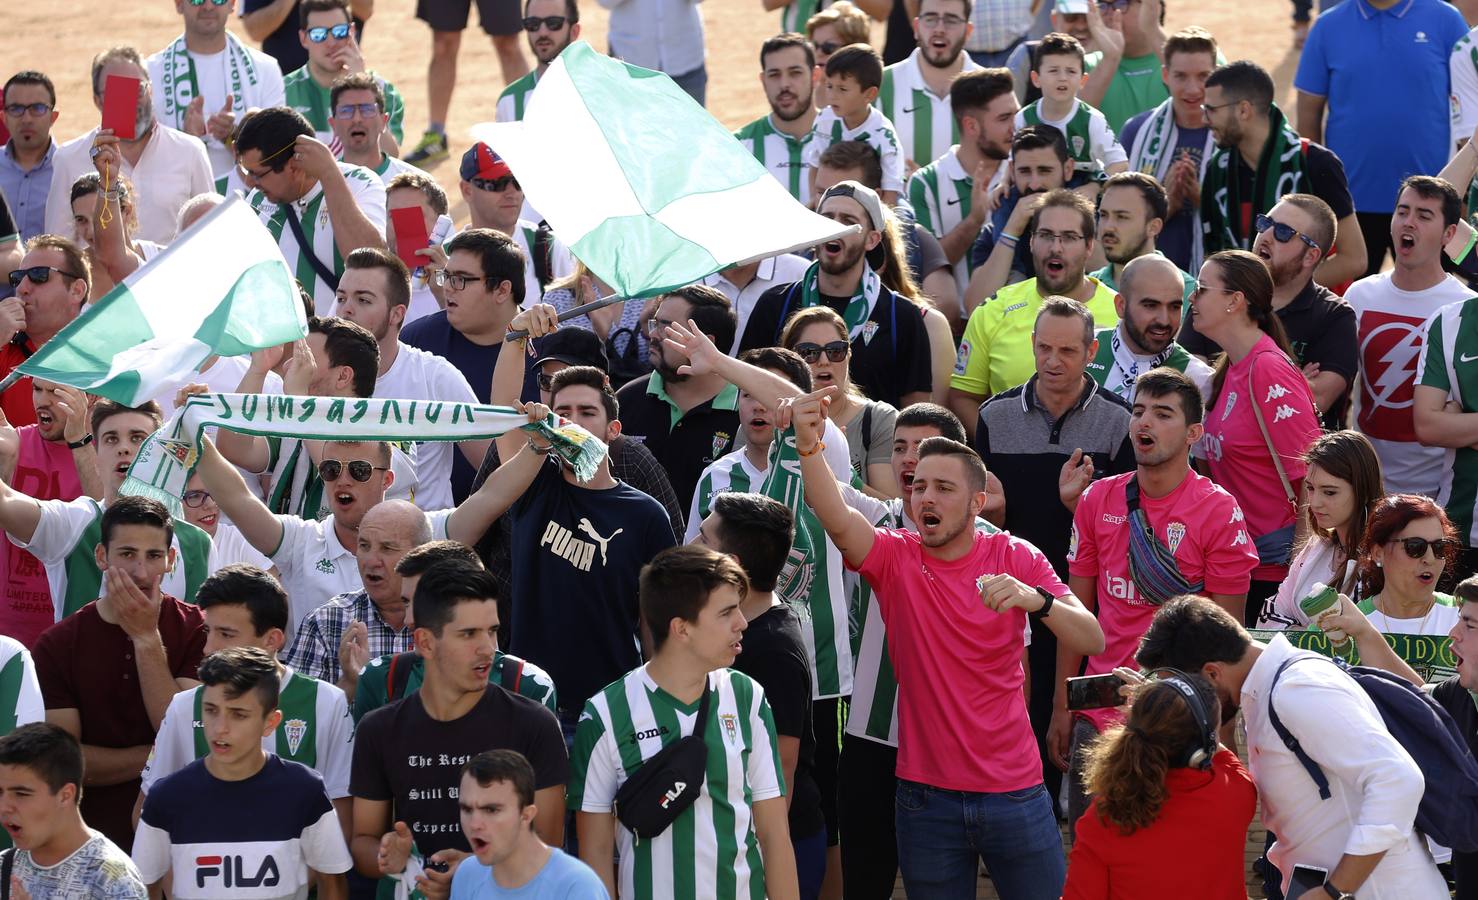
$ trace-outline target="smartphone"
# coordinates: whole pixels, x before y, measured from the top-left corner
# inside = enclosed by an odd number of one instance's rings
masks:
[[[1072,710],[1081,710],[1117,707],[1123,705],[1124,701],[1118,690],[1126,683],[1118,675],[1110,673],[1101,675],[1068,678],[1066,682],[1067,688],[1067,709]]]
[[[423,861],[423,868],[429,870],[444,873],[450,868],[449,863],[439,860],[427,859]]]
[[[1311,891],[1317,891],[1328,879],[1328,869],[1306,865],[1296,865],[1293,870],[1288,889],[1286,895],[1292,897],[1299,897]]]

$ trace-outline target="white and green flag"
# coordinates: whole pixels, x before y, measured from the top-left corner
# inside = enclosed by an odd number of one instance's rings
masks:
[[[820,244],[853,230],[815,214],[795,200],[734,136],[665,75],[601,55],[582,40],[567,47],[539,80],[521,122],[477,124],[471,133],[506,159],[531,203],[546,218],[565,246],[622,297],[649,296],[694,282],[722,268]]]
[[[26,375],[76,387],[133,407],[151,399],[205,362],[212,355],[233,356],[292,341],[306,335],[306,316],[294,282],[274,239],[245,201],[233,196],[94,304],[15,370],[10,380]]]

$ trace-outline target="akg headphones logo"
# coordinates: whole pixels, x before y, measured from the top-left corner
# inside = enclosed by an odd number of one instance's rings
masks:
[[[201,856],[196,858],[196,879],[197,888],[204,888],[208,879],[221,878],[223,886],[229,888],[233,887],[248,888],[277,886],[280,881],[280,874],[274,856],[266,855],[254,876],[248,876],[244,871],[245,859],[241,855],[230,856]]]

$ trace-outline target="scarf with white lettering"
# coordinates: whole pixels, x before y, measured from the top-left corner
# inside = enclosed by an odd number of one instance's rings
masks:
[[[1138,131],[1129,151],[1129,166],[1131,170],[1151,175],[1163,184],[1167,183],[1169,170],[1174,161],[1174,153],[1179,143],[1179,130],[1173,110],[1173,99],[1167,99],[1156,107]],[[1199,271],[1203,256],[1201,215],[1198,207],[1190,206],[1185,211],[1192,219],[1192,233],[1195,238],[1192,242],[1189,271]],[[1208,127],[1198,166],[1197,183],[1204,182],[1208,164],[1217,149]]]
[[[858,288],[843,311],[842,316],[849,331],[849,340],[856,340],[871,315],[881,293],[881,280],[870,264],[865,264]],[[820,261],[811,264],[801,279],[801,307],[806,308],[822,304],[818,285]]]
[[[183,129],[184,118],[190,104],[200,91],[194,59],[188,51],[183,34],[164,51],[161,89],[164,100],[163,121],[177,129]],[[246,48],[228,31],[226,35],[226,50],[232,108],[238,116],[244,114],[248,105],[242,84],[258,85],[258,77],[255,64]]]
[[[1254,168],[1252,197],[1241,197],[1240,165],[1245,162],[1237,148],[1218,150],[1208,166],[1202,183],[1201,210],[1205,250],[1250,249],[1254,234],[1250,227],[1244,234],[1242,208],[1244,202],[1251,204],[1253,216],[1269,211],[1283,195],[1303,191],[1307,182],[1305,170],[1305,143],[1288,122],[1283,112],[1274,104],[1269,110],[1270,132]]]
[[[250,435],[333,441],[458,441],[493,438],[517,428],[540,434],[555,445],[555,453],[568,463],[579,481],[590,481],[607,452],[604,444],[583,428],[552,416],[545,422],[530,424],[526,415],[508,407],[426,400],[360,399],[217,393],[192,395],[162,427],[142,443],[119,494],[147,496],[162,502],[177,516],[189,476],[199,459],[202,431],[210,425]]]

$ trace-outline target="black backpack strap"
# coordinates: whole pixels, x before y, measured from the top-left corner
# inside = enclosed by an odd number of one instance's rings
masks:
[[[1276,711],[1273,695],[1277,684],[1283,673],[1289,666],[1304,659],[1314,659],[1319,657],[1300,656],[1287,659],[1277,669],[1269,686],[1268,695],[1268,704],[1269,720],[1275,731],[1286,747],[1292,752],[1315,783],[1321,800],[1328,799],[1331,795],[1328,780],[1319,765],[1310,758],[1297,739],[1282,722]]]
[[[705,688],[698,713],[698,717],[693,734],[700,739],[704,736],[710,705],[711,698],[714,692],[709,687],[705,678]]]
[[[387,702],[403,697],[415,663],[420,656],[416,651],[406,651],[392,656],[388,665],[387,680]]]
[[[867,456],[870,450],[871,436],[871,423],[873,407],[869,402],[864,408],[861,425],[862,429],[863,462],[864,476],[867,463]]]
[[[11,893],[11,880],[16,849],[12,846],[4,851],[0,858],[0,900],[9,900]]]
[[[500,682],[502,687],[512,693],[517,693],[521,680],[524,662],[521,658],[505,654],[499,661],[499,668]]]
[[[791,303],[794,297],[796,291],[803,283],[799,281],[792,284],[786,294],[777,321],[777,325],[772,345],[779,346],[781,341],[781,334],[788,316]]]
[[[537,226],[531,248],[536,279],[541,288],[546,288],[553,278],[552,267],[552,252],[553,234],[547,220],[542,220]]]

